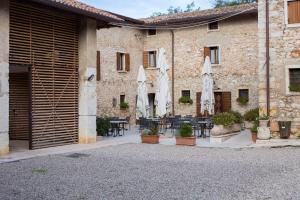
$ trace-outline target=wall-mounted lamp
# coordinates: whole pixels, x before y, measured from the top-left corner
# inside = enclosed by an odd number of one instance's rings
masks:
[[[88,82],[89,80],[89,82],[93,80],[95,77],[95,75],[94,74],[90,75],[87,79]]]

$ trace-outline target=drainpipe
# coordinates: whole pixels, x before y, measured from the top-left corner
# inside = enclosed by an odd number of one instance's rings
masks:
[[[270,116],[270,48],[269,50],[270,44],[270,39],[269,34],[270,36],[269,23],[269,0],[266,0],[266,88],[267,106],[267,115]]]
[[[174,30],[171,30],[172,40],[172,114],[175,115],[175,101],[174,86],[175,79],[174,74],[175,74],[174,71],[175,64],[174,55],[174,48],[175,50],[174,43]]]

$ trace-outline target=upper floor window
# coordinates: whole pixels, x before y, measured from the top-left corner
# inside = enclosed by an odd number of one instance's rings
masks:
[[[149,35],[147,36],[152,36],[157,34],[157,33],[156,29],[149,29],[147,34]]]
[[[205,47],[204,50],[204,59],[207,56],[211,57],[210,58],[211,64],[220,64],[220,51],[218,46],[212,46],[210,47]]]
[[[300,0],[287,0],[286,11],[287,24],[291,25],[300,24]]]
[[[300,68],[290,68],[289,71],[289,90],[292,92],[300,92]]]
[[[219,28],[219,23],[217,22],[211,22],[213,23],[209,23],[208,26],[208,30],[218,30]]]
[[[129,54],[125,53],[123,53],[117,52],[116,57],[117,55],[117,71],[122,71],[120,72],[125,71],[123,72],[127,71],[130,71],[130,58]]]
[[[182,90],[182,97],[190,97],[190,90]]]
[[[144,68],[148,68],[148,67],[152,68],[156,68],[157,64],[157,51],[145,51],[144,53],[143,60]]]

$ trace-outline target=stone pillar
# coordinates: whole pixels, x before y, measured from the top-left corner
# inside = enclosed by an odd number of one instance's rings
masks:
[[[81,23],[79,41],[79,143],[84,144],[92,143],[96,142],[96,122],[97,104],[96,81],[96,62],[97,40],[97,25],[95,20],[90,19],[86,18],[82,18]],[[90,80],[87,79],[92,76],[94,75],[94,78]]]
[[[8,81],[9,73],[9,0],[0,0],[0,25],[1,23],[0,30],[0,156],[9,153],[9,137],[8,133],[9,129],[9,85]]]

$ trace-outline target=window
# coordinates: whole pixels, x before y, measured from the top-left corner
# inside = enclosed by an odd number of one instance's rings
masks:
[[[130,71],[130,58],[129,54],[125,53],[123,53],[117,52],[117,71]]]
[[[287,0],[286,11],[287,24],[296,24],[300,23],[300,0]]]
[[[205,47],[204,50],[204,58],[205,60],[206,56],[209,56],[210,58],[211,64],[220,64],[220,51],[218,46],[213,46],[209,47]]]
[[[148,60],[149,58],[148,62],[148,66],[154,68],[156,67],[156,51],[149,51],[148,56],[149,54]]]
[[[148,32],[148,36],[152,36],[157,34],[157,33],[156,29],[149,29]]]
[[[182,97],[190,97],[190,90],[182,90]]]
[[[289,71],[289,90],[292,92],[300,92],[300,68],[290,68]]]
[[[217,22],[211,22],[213,23],[209,23],[208,26],[208,30],[218,30],[219,28],[219,23]]]
[[[240,97],[245,98],[249,99],[249,90],[247,89],[239,89],[239,97],[242,98]]]
[[[125,95],[120,95],[120,103],[125,103]]]

